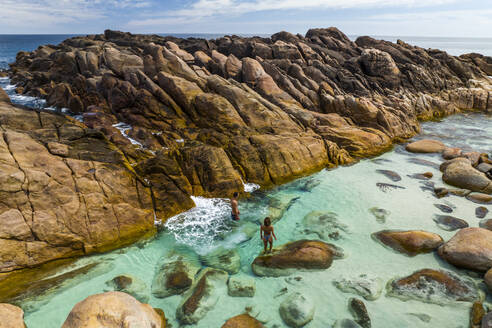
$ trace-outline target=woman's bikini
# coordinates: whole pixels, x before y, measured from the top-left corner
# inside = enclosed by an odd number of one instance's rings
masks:
[[[264,229],[263,230],[264,234],[263,237],[264,241],[268,242],[271,241],[272,237],[272,231],[268,231]]]

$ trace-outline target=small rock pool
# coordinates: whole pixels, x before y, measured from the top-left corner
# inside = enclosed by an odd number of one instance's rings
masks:
[[[106,254],[82,258],[71,266],[71,270],[88,265],[95,265],[87,272],[64,282],[55,290],[23,300],[20,304],[26,313],[25,317],[28,327],[45,328],[60,327],[74,305],[88,296],[115,288],[107,282],[120,275],[131,276],[134,282],[134,295],[155,307],[163,309],[172,327],[181,326],[176,319],[176,310],[183,297],[178,295],[157,299],[151,292],[153,278],[158,269],[171,258],[178,256],[195,265],[214,265],[223,253],[230,259],[228,269],[237,273],[230,276],[257,286],[253,297],[230,297],[227,286],[217,286],[215,303],[200,321],[190,327],[221,327],[228,318],[247,311],[270,328],[286,326],[279,313],[280,304],[293,295],[301,295],[315,306],[314,319],[305,327],[318,328],[332,327],[337,320],[353,318],[348,308],[349,300],[355,296],[364,302],[373,327],[379,328],[410,327],[468,327],[472,303],[447,301],[430,303],[420,300],[404,300],[387,295],[387,283],[393,279],[407,276],[421,269],[442,269],[475,283],[478,293],[486,293],[480,274],[457,269],[441,260],[435,252],[409,257],[385,247],[372,239],[371,234],[384,229],[421,230],[437,233],[447,240],[456,232],[441,229],[434,220],[437,215],[451,215],[467,222],[469,226],[478,226],[480,220],[474,215],[478,205],[458,196],[453,196],[437,199],[429,187],[429,182],[442,187],[441,174],[436,166],[443,162],[439,154],[409,154],[402,145],[397,145],[393,150],[374,159],[363,160],[354,165],[323,171],[267,191],[257,190],[252,192],[251,198],[240,202],[241,219],[238,223],[230,221],[230,208],[227,200],[195,198],[196,208],[170,219],[154,239]],[[250,264],[262,250],[258,222],[268,215],[280,217],[274,225],[278,240],[274,246],[301,239],[322,239],[342,249],[345,258],[335,260],[329,269],[320,271],[298,272],[286,277],[255,277]],[[468,148],[491,154],[492,148],[492,116],[473,113],[453,116],[438,122],[423,123],[423,132],[414,139],[426,138],[439,139],[449,146]],[[339,290],[345,281],[358,279],[369,283],[364,287],[373,295],[367,300],[356,294]],[[427,181],[416,179],[410,175],[432,171],[434,177]],[[490,210],[485,219],[492,218],[492,205],[484,205]],[[324,216],[330,218],[327,224],[315,219]],[[484,304],[492,301],[488,296]]]

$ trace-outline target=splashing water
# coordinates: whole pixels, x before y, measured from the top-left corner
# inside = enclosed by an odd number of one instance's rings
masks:
[[[196,205],[195,207],[188,211],[177,215],[167,220],[165,224],[166,230],[174,235],[177,242],[188,245],[194,246],[195,249],[203,251],[208,248],[213,246],[215,242],[219,239],[226,233],[232,230],[230,215],[231,211],[230,202],[226,199],[197,197],[191,196]]]

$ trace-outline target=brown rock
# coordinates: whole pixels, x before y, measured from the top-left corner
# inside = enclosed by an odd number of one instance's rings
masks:
[[[462,151],[460,148],[453,148],[447,147],[443,150],[442,155],[442,157],[446,160],[450,160],[459,157],[461,157]]]
[[[162,318],[150,305],[140,303],[133,297],[127,294],[120,292],[108,292],[101,294],[93,295],[78,303],[74,307],[63,324],[61,328],[110,328],[138,326],[144,328],[165,328],[165,323]]]
[[[481,271],[486,271],[492,267],[492,231],[481,228],[470,227],[459,230],[453,237],[439,248],[438,252],[441,257],[448,262],[458,267]]]
[[[10,98],[6,92],[1,88],[0,89],[0,102],[4,102],[9,104],[11,103]]]
[[[469,163],[462,161],[456,161],[456,159],[445,168],[443,175],[443,180],[447,183],[454,186],[461,188],[479,192],[487,193],[492,193],[492,184],[491,180],[487,178],[485,174],[477,170]]]
[[[24,313],[22,309],[16,306],[4,303],[0,303],[0,328],[25,328],[26,326],[24,322]]]
[[[490,269],[485,273],[484,277],[484,281],[487,286],[491,292],[492,290],[492,270]]]
[[[374,238],[383,244],[397,251],[410,256],[414,256],[423,253],[431,252],[439,247],[443,242],[442,237],[434,233],[423,231],[406,231],[384,230],[372,234],[373,238]]]
[[[478,299],[478,293],[473,281],[461,278],[450,272],[440,270],[424,269],[402,278],[393,280],[389,285],[388,295],[404,299],[414,299],[426,302],[441,304],[445,304],[449,302],[464,301],[472,302]]]
[[[310,270],[317,270],[326,269],[330,267],[333,260],[334,252],[333,246],[324,242],[320,241],[301,240],[282,245],[280,248],[274,250],[273,253],[256,257],[252,264],[253,271],[256,275],[263,276],[275,276],[288,275],[296,271],[305,269]]]
[[[222,328],[262,328],[264,327],[261,322],[252,317],[248,314],[242,314],[231,318],[226,321],[224,325],[222,325]]]
[[[492,195],[481,193],[471,193],[466,196],[466,198],[469,200],[475,203],[482,204],[492,204]]]
[[[477,301],[473,303],[470,313],[470,327],[473,328],[479,328],[481,324],[482,319],[486,313],[483,306],[482,302]]]
[[[417,153],[438,153],[442,152],[445,148],[445,146],[441,141],[428,139],[426,139],[422,140],[416,141],[406,145],[406,150],[410,152]]]

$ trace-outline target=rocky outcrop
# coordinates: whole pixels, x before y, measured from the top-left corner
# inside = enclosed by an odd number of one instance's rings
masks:
[[[397,251],[410,256],[414,256],[423,253],[431,252],[439,247],[443,242],[442,237],[434,233],[423,231],[406,231],[384,230],[372,234],[372,237],[383,244]]]
[[[101,294],[93,295],[78,303],[74,307],[63,324],[61,328],[104,328],[131,327],[154,328],[166,328],[165,319],[155,310],[149,305],[141,303],[131,296],[121,292],[108,292]]]
[[[283,245],[277,249],[274,249],[272,254],[267,254],[256,257],[252,264],[252,269],[255,274],[259,276],[279,276],[288,275],[300,270],[322,270],[330,267],[336,252],[333,246],[321,241],[302,240],[298,241],[292,242]]]
[[[448,262],[458,267],[481,271],[486,271],[492,267],[492,231],[482,228],[466,228],[460,230],[448,241],[439,248],[438,252],[441,257]]]
[[[36,266],[57,259],[66,258],[111,250],[134,242],[139,239],[155,233],[150,187],[134,171],[123,153],[101,133],[90,129],[74,120],[55,114],[20,109],[4,103],[0,103],[0,249],[0,274]],[[0,279],[0,283],[5,278],[5,274]]]
[[[309,30],[305,36],[281,32],[269,38],[227,36],[213,40],[168,38],[155,35],[137,35],[107,30],[104,34],[70,38],[58,45],[48,45],[31,52],[20,52],[8,73],[18,92],[44,98],[48,105],[83,115],[83,125],[58,115],[20,111],[1,101],[2,151],[2,183],[0,215],[4,223],[0,231],[0,271],[5,272],[34,266],[55,259],[77,256],[116,248],[155,232],[152,219],[164,220],[195,205],[189,196],[222,197],[243,189],[243,181],[268,186],[281,183],[323,168],[352,162],[358,157],[375,155],[388,149],[392,143],[410,137],[419,131],[418,120],[435,118],[465,110],[492,111],[491,92],[487,58],[478,56],[453,57],[443,52],[362,37],[353,42],[336,28]],[[479,181],[476,191],[487,192]]]
[[[16,306],[9,304],[4,303],[0,303],[0,328],[26,328],[24,321],[24,311],[20,308]]]

